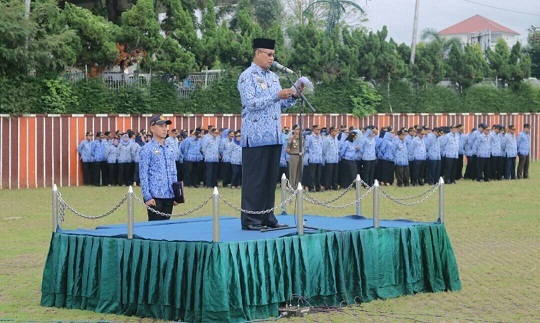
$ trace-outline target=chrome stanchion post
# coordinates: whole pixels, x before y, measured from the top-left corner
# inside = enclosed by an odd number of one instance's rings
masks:
[[[52,232],[55,233],[57,232],[58,222],[58,192],[57,185],[53,183],[52,196]]]
[[[134,225],[134,203],[133,190],[132,186],[129,186],[128,190],[127,207],[127,218],[128,216],[127,223],[127,228],[128,232],[127,233],[128,239],[132,239],[133,237]]]
[[[438,220],[440,223],[444,223],[444,181],[443,177],[440,177],[439,184],[439,216]]]
[[[299,235],[303,235],[304,231],[304,227],[303,206],[303,188],[301,183],[299,183],[298,186],[297,204],[297,219],[298,233]]]
[[[282,211],[282,215],[286,215],[287,214],[286,207],[286,203],[285,203],[287,196],[286,192],[287,188],[287,179],[284,173],[281,178],[281,202],[282,206],[281,207]]]
[[[219,215],[219,193],[217,187],[214,187],[213,196],[213,242],[219,242],[220,238],[220,234]]]
[[[373,187],[373,227],[378,229],[379,225],[379,184],[378,180],[375,180]]]
[[[361,216],[361,199],[360,201],[361,193],[360,191],[361,187],[361,179],[359,174],[358,173],[355,181],[356,189],[356,214],[357,216]]]

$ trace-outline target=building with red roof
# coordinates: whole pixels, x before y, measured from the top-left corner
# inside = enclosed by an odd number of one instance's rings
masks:
[[[505,40],[508,46],[512,47],[518,40],[519,33],[498,23],[479,15],[475,15],[454,25],[453,25],[438,32],[441,36],[448,38],[459,38],[463,44],[480,44],[483,50],[487,49],[489,46],[493,49],[497,41],[501,38]]]

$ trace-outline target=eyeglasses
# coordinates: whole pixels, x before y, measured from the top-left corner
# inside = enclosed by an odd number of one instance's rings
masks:
[[[275,57],[275,53],[266,52],[266,51],[259,49],[257,50],[265,54],[269,57]]]

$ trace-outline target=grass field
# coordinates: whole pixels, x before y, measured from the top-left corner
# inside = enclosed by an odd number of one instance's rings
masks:
[[[311,314],[302,319],[290,319],[294,322],[405,322],[532,322],[540,320],[540,162],[531,164],[531,179],[526,180],[479,183],[461,180],[457,185],[445,185],[445,216],[447,231],[452,242],[460,271],[463,289],[457,292],[419,294],[349,306],[332,312]],[[0,190],[0,321],[76,321],[154,322],[155,320],[103,314],[85,311],[40,307],[42,273],[51,237],[51,187],[26,190]],[[126,193],[128,188],[60,187],[60,191],[64,199],[77,210],[87,215],[96,215],[109,211]],[[438,209],[437,193],[432,198],[417,206],[400,206],[386,199],[380,201],[381,219],[405,218],[421,221],[436,221]],[[61,226],[66,229],[91,228],[102,224],[126,222],[126,208],[124,204],[118,211],[105,218],[97,220],[82,219],[67,211],[66,220]],[[199,204],[212,194],[212,189],[187,189],[188,203],[174,210],[179,214]],[[355,206],[336,211],[304,202],[304,214],[344,215],[354,214]],[[391,188],[385,189],[394,196],[409,196],[418,194],[428,188]],[[240,190],[222,189],[220,195],[240,206]],[[370,196],[363,203],[363,214],[369,218],[372,214],[372,205]],[[141,205],[135,207],[136,221],[146,221],[146,214]],[[210,203],[191,216],[211,215],[212,211]],[[323,202],[335,196],[335,192],[312,194]],[[221,202],[220,209],[222,215],[236,215],[236,212]],[[354,190],[334,204],[344,204],[354,199]],[[140,188],[135,188],[136,195],[140,196]]]

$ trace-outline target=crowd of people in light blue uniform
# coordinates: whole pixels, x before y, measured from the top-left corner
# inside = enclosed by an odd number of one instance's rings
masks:
[[[442,177],[446,184],[454,184],[457,180],[464,178],[482,182],[528,178],[530,146],[530,124],[525,124],[522,130],[516,138],[514,126],[494,125],[490,127],[481,122],[477,128],[472,129],[470,133],[465,133],[461,124],[431,129],[427,126],[415,126],[397,131],[390,126],[379,129],[375,126],[369,126],[363,129],[348,128],[343,125],[339,131],[331,126],[327,132],[324,127],[321,135],[318,125],[304,132],[305,144],[303,177],[301,181],[307,190],[316,191],[348,187],[359,173],[366,186],[372,186],[377,179],[381,185],[390,186],[396,182],[398,187],[433,185]],[[324,149],[332,141],[336,142],[337,151],[333,149]],[[338,176],[334,177],[334,169],[337,169]],[[463,174],[465,159],[467,163]],[[516,176],[516,159],[518,163]]]
[[[303,131],[303,172],[301,182],[306,190],[313,191],[335,190],[348,187],[359,174],[366,185],[372,186],[377,179],[383,185],[393,185],[395,181],[399,187],[436,184],[441,176],[448,185],[462,178],[487,182],[492,180],[528,178],[530,146],[530,125],[526,124],[516,138],[514,126],[495,125],[491,127],[481,123],[467,134],[461,125],[430,129],[426,126],[416,126],[395,131],[391,126],[378,129],[377,125],[359,129],[342,125],[340,129],[315,125]],[[185,187],[215,187],[221,181],[221,187],[240,188],[242,179],[242,161],[241,132],[209,126],[206,130],[198,128],[188,133],[184,130],[172,129],[164,144],[175,151],[178,181],[184,181]],[[152,137],[143,130],[137,133],[129,130],[124,133],[98,132],[94,140],[92,132],[88,132],[77,148],[83,165],[84,185],[139,185],[138,166],[140,148]],[[286,127],[282,131],[283,146],[280,164],[281,172],[288,177],[289,155],[285,149],[292,132]],[[464,159],[467,163],[464,175]],[[518,162],[516,175],[516,159]]]

